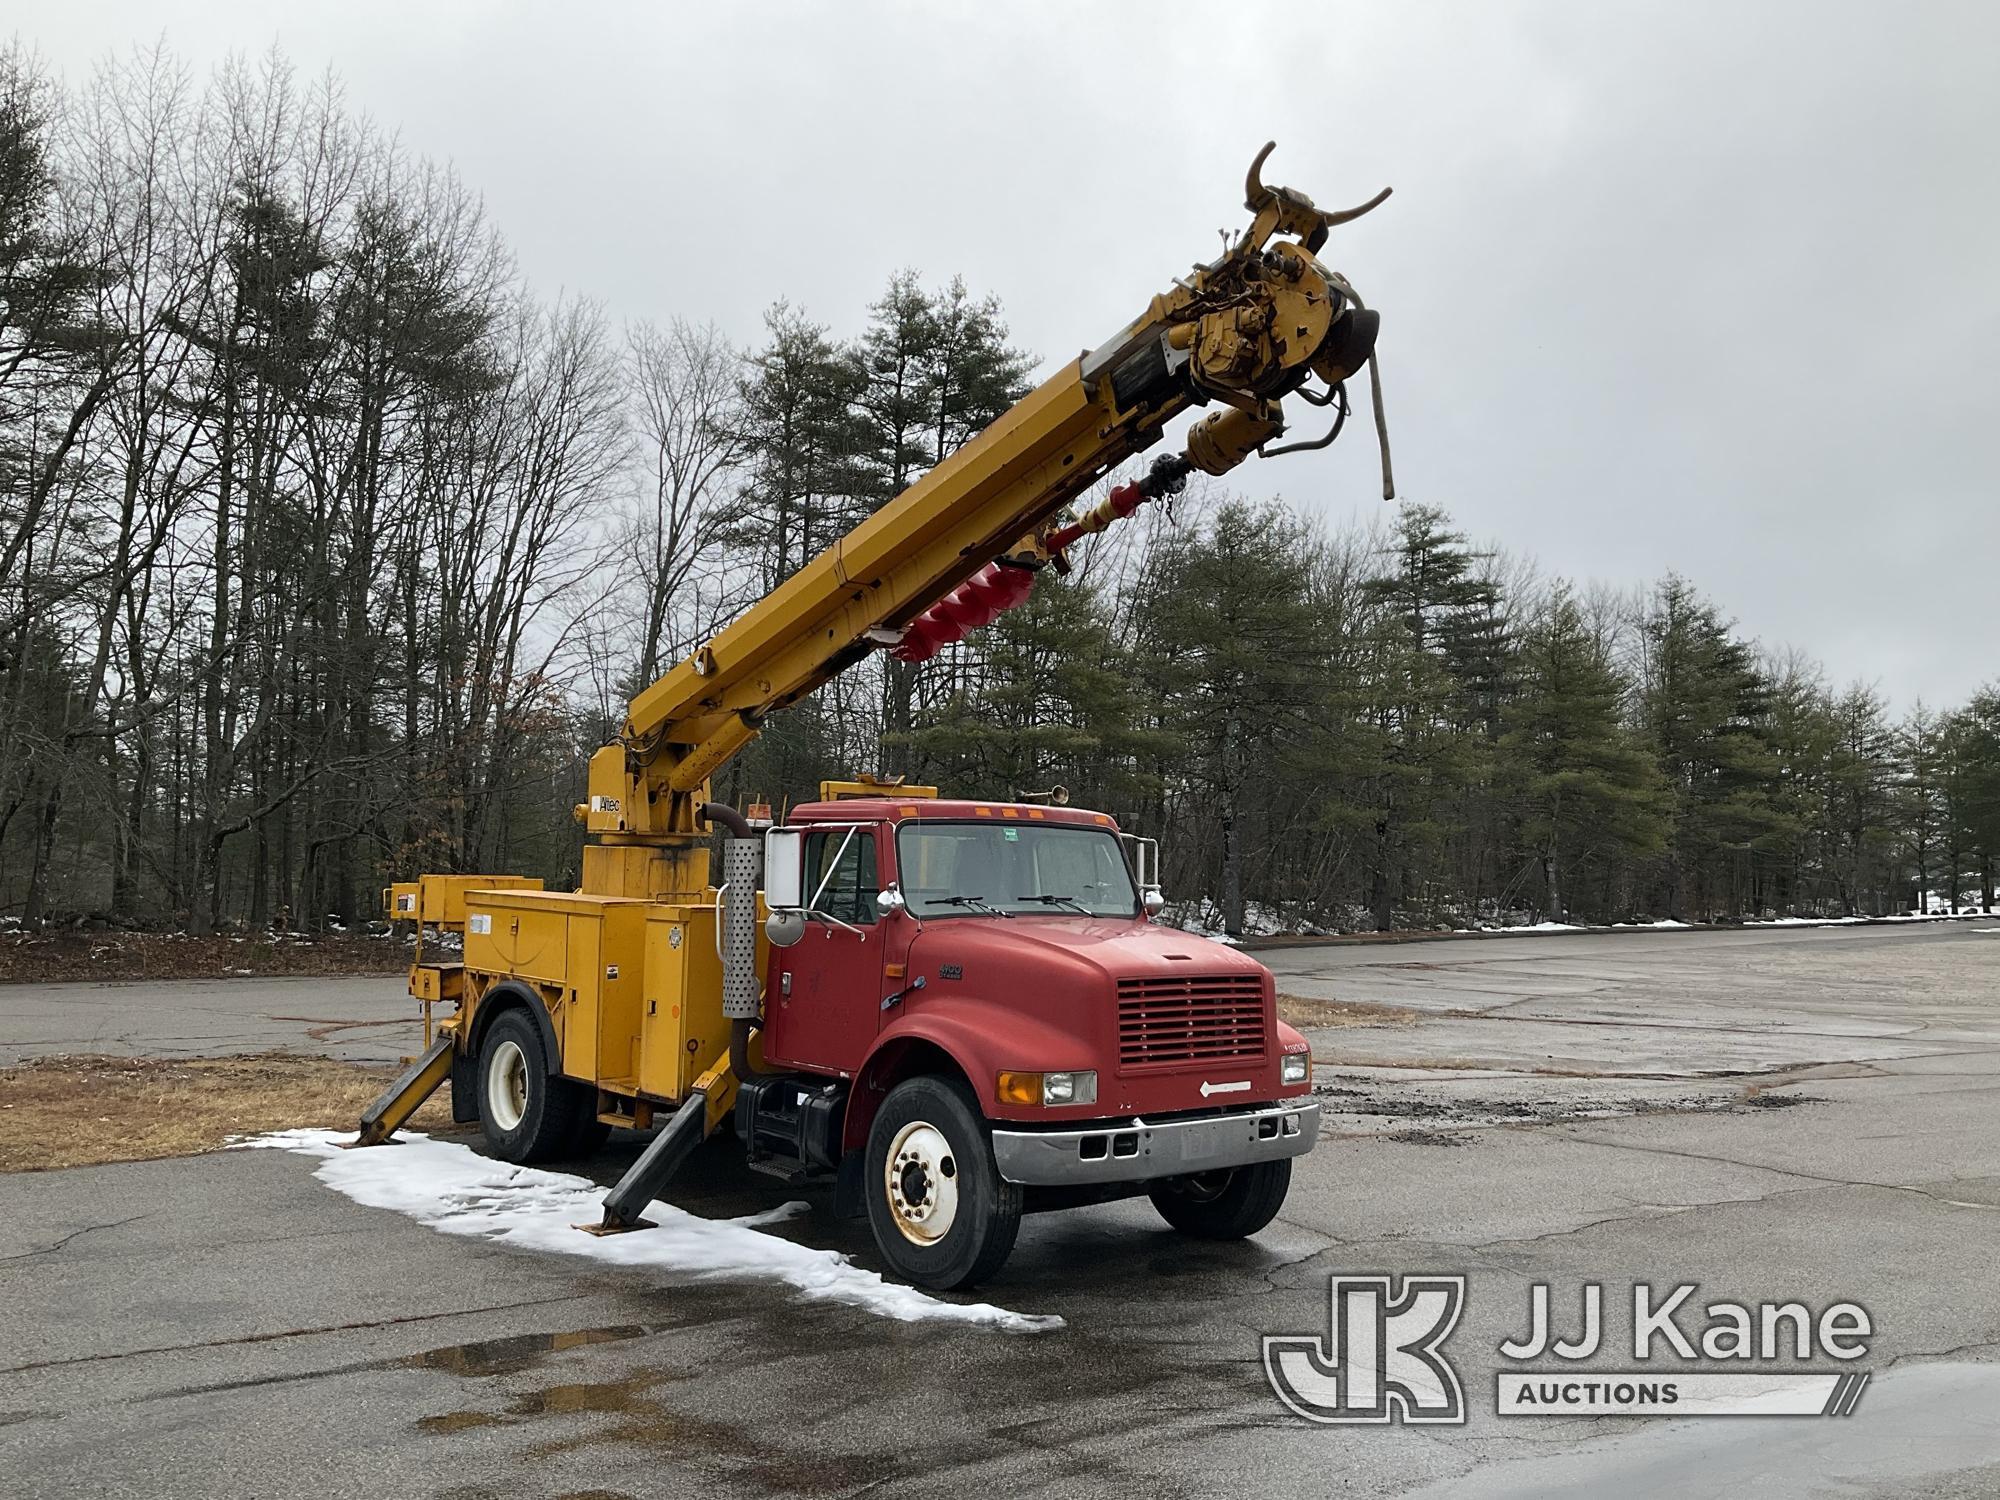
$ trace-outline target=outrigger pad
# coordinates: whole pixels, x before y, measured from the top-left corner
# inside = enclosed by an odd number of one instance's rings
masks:
[[[594,1234],[605,1235],[657,1227],[639,1215],[660,1193],[707,1134],[707,1094],[698,1088],[690,1093],[667,1124],[604,1199],[604,1218],[599,1224],[574,1226]]]
[[[624,1233],[657,1228],[655,1221],[640,1219],[628,1225],[610,1223],[607,1215],[607,1221],[594,1224],[579,1224],[572,1226],[588,1234],[601,1237],[618,1235]]]

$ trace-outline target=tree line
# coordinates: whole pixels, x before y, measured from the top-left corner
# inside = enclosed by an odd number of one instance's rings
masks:
[[[574,882],[583,759],[617,729],[626,698],[989,423],[1026,390],[1034,360],[1012,346],[998,300],[896,271],[851,338],[780,301],[747,352],[706,323],[618,321],[590,300],[537,295],[467,186],[354,116],[334,79],[301,80],[277,53],[202,78],[163,47],[131,54],[64,88],[18,48],[0,56],[0,920],[313,927],[371,917],[381,883],[422,870],[522,871]],[[1924,902],[1990,902],[2000,827],[2000,694],[1894,719],[1869,687],[1833,688],[1807,657],[1761,650],[1684,579],[1625,594],[1547,579],[1460,536],[1443,510],[1416,504],[1339,531],[1210,488],[1143,511],[986,631],[917,668],[874,656],[781,717],[717,781],[727,800],[799,801],[824,777],[878,769],[980,797],[1067,790],[1164,840],[1169,891],[1231,931],[1268,920],[1354,929],[1505,919],[1635,920],[1892,911]]]

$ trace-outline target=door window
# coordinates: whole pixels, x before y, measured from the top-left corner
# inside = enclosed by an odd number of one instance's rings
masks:
[[[838,920],[857,926],[873,925],[878,919],[877,897],[879,892],[874,833],[842,829],[811,833],[806,842],[806,893],[816,909]]]

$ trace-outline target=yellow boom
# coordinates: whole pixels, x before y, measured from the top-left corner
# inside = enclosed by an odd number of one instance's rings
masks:
[[[1219,258],[1178,281],[1109,342],[1067,364],[974,439],[800,570],[632,701],[620,741],[595,753],[578,817],[595,837],[585,856],[583,891],[643,899],[700,899],[708,884],[706,829],[698,815],[711,775],[758,734],[767,714],[791,704],[879,646],[895,645],[913,619],[1004,553],[1039,563],[1051,518],[1118,464],[1158,442],[1165,423],[1192,406],[1219,401],[1223,408],[1196,425],[1176,472],[1225,473],[1285,430],[1281,399],[1318,376],[1326,392],[1306,399],[1329,405],[1372,354],[1376,323],[1345,279],[1316,259],[1330,228],[1374,208],[1388,193],[1343,213],[1321,211],[1302,193],[1260,181],[1268,144],[1251,167],[1245,193],[1253,223]]]

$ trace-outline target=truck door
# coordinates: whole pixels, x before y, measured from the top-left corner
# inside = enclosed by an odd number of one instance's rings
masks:
[[[836,827],[808,833],[804,850],[807,894],[823,917],[814,919],[805,937],[791,948],[775,950],[766,997],[765,1058],[780,1065],[853,1073],[858,1069],[880,1027],[884,960],[882,917],[876,902],[882,883],[882,842],[873,828]]]

